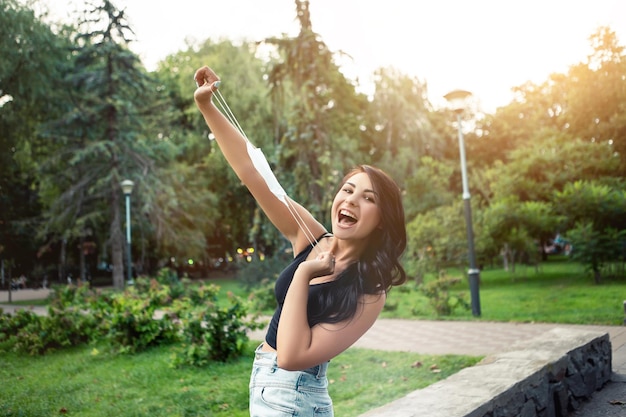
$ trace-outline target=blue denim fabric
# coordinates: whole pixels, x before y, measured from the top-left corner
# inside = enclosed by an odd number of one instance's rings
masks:
[[[328,362],[302,371],[288,371],[278,367],[275,352],[263,352],[260,345],[256,350],[249,386],[250,394],[249,408],[251,417],[334,417],[332,401],[328,393],[328,382],[326,374]]]

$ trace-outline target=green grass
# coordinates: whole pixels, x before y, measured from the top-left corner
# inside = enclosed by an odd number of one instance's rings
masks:
[[[88,417],[132,416],[169,417],[184,416],[247,417],[249,375],[255,342],[249,342],[245,356],[228,364],[216,363],[201,369],[175,369],[169,366],[169,348],[164,347],[131,356],[115,355],[85,347],[56,352],[44,357],[28,357],[3,353],[0,374],[2,384],[0,399],[0,417],[61,415]],[[351,348],[333,360],[329,369],[330,393],[335,405],[335,415],[352,417],[442,379],[476,363],[480,359],[466,356],[434,356],[397,352],[384,352]]]
[[[481,272],[479,291],[481,310],[481,317],[476,319],[468,309],[456,308],[451,316],[438,317],[426,298],[419,290],[414,282],[410,281],[402,287],[393,288],[388,297],[386,310],[380,316],[384,318],[424,319],[435,320],[475,320],[509,322],[534,322],[607,325],[622,325],[624,318],[623,302],[626,298],[626,278],[604,278],[602,285],[596,285],[592,277],[578,265],[556,257],[544,263],[537,269],[525,266],[517,267],[515,273],[508,272],[498,268],[486,268]],[[219,279],[210,281],[220,286],[222,292],[230,291],[245,298],[247,295],[235,279]],[[461,294],[469,303],[470,297],[468,285],[463,270],[449,270],[447,274],[464,278],[453,290],[454,294]]]
[[[626,298],[626,279],[605,279],[601,285],[594,284],[593,278],[586,273],[576,264],[558,261],[549,261],[541,265],[538,271],[529,267],[518,268],[515,274],[498,269],[486,269],[481,271],[479,291],[481,310],[480,320],[487,321],[514,322],[534,322],[609,325],[622,325],[624,318],[623,302]],[[397,306],[395,310],[383,312],[382,317],[396,317],[412,319],[431,319],[476,320],[468,310],[457,308],[451,316],[437,317],[427,299],[419,291],[414,283],[410,282],[403,288],[394,288],[388,298],[388,305]],[[468,285],[463,271],[448,271],[451,275],[465,278],[454,290],[459,293],[469,302],[470,298]]]
[[[91,348],[80,348],[59,352],[43,357],[26,357],[9,354],[0,355],[0,417],[65,415],[86,417],[107,416],[205,416],[230,417],[247,416],[248,392],[247,386],[255,342],[250,342],[245,356],[229,364],[214,363],[203,369],[174,369],[169,366],[170,352],[166,346],[133,356],[116,356],[106,352],[94,353]],[[413,282],[392,290],[388,299],[389,310],[383,312],[382,317],[394,318],[468,320],[620,325],[624,320],[623,302],[626,298],[626,279],[605,279],[601,285],[595,285],[592,278],[576,265],[556,259],[542,264],[538,271],[528,267],[518,268],[514,274],[493,267],[481,271],[480,297],[482,316],[475,319],[468,310],[458,309],[450,316],[437,317],[425,296],[421,294]],[[475,363],[479,358],[459,356],[433,356],[396,352],[384,352],[351,348],[333,360],[329,372],[330,392],[335,404],[335,414],[344,417],[356,416],[370,409],[387,403],[412,391],[429,385]],[[221,288],[222,293],[231,292],[246,298],[247,294],[235,279],[221,278],[209,280]],[[463,279],[454,290],[469,299],[467,280]],[[464,277],[464,272],[450,270],[448,274]],[[411,367],[416,362],[422,363],[422,367]],[[436,364],[438,373],[430,370]]]

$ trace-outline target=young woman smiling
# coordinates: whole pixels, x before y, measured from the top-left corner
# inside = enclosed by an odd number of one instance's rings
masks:
[[[275,288],[278,305],[270,323],[264,342],[257,348],[250,380],[250,413],[251,417],[282,416],[333,416],[332,402],[328,394],[326,373],[329,361],[354,344],[373,324],[383,308],[389,288],[406,282],[406,274],[399,260],[406,247],[406,229],[400,190],[394,181],[380,169],[364,164],[350,171],[341,182],[335,195],[331,211],[332,234],[303,207],[288,197],[281,198],[272,191],[264,175],[255,165],[247,149],[247,140],[213,103],[213,96],[219,85],[219,78],[209,67],[202,67],[196,71],[194,78],[198,86],[193,97],[226,159],[275,227],[291,242],[295,256],[278,277]]]

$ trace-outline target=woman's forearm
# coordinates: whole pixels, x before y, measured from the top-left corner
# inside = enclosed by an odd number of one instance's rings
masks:
[[[229,164],[244,184],[248,185],[253,175],[256,176],[257,172],[253,165],[247,150],[247,144],[246,140],[240,132],[222,113],[212,102],[198,103],[198,106],[207,124],[214,136],[224,156]]]

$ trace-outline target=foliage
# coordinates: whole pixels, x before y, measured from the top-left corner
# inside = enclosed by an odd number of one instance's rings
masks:
[[[154,78],[149,76],[141,66],[139,58],[127,48],[133,34],[122,11],[118,10],[109,0],[87,3],[77,28],[72,34],[72,70],[67,72],[64,84],[67,97],[59,117],[41,126],[41,136],[56,146],[38,160],[39,193],[44,206],[44,224],[39,232],[50,247],[58,241],[83,243],[84,237],[91,236],[103,257],[101,261],[112,264],[114,286],[120,290],[123,286],[122,192],[120,185],[123,178],[135,181],[134,196],[140,196],[143,202],[152,203],[159,191],[166,191],[162,185],[160,169],[169,161],[176,150],[166,138],[171,134],[168,123],[171,113],[169,105]],[[150,230],[153,224],[145,221],[147,213],[158,208],[157,204],[142,205],[136,203],[133,211],[144,215],[136,215],[135,228]]]
[[[273,61],[268,74],[274,113],[277,120],[278,160],[282,172],[289,176],[286,191],[302,203],[319,219],[325,216],[332,202],[333,192],[344,172],[357,163],[363,163],[355,155],[358,145],[357,140],[360,135],[360,125],[367,102],[365,95],[357,93],[354,85],[348,81],[340,71],[329,48],[313,30],[308,1],[295,0],[296,14],[301,29],[296,37],[268,38],[265,43],[276,47],[278,58]]]
[[[10,351],[14,346],[16,342],[16,335],[24,328],[30,326],[32,322],[41,320],[34,312],[27,310],[19,310],[13,315],[4,313],[4,311],[0,308],[0,351]]]
[[[165,90],[171,95],[179,116],[179,134],[171,138],[181,149],[169,171],[168,180],[173,185],[168,195],[162,195],[162,200],[170,205],[169,211],[153,218],[153,223],[162,225],[158,238],[162,251],[169,256],[206,260],[207,255],[215,258],[224,257],[227,252],[233,254],[238,247],[252,245],[258,250],[270,254],[280,239],[278,232],[260,212],[252,197],[223,158],[215,141],[209,140],[211,133],[193,101],[195,85],[192,81],[194,72],[199,67],[209,64],[222,79],[220,90],[228,103],[230,110],[254,144],[262,149],[273,166],[276,159],[272,125],[273,121],[264,78],[265,63],[256,57],[257,47],[251,41],[238,44],[225,40],[217,42],[206,40],[168,57],[160,63],[156,72]],[[277,171],[277,176],[284,182],[281,173]]]
[[[539,255],[543,252],[543,248],[553,237],[560,224],[559,219],[550,203],[538,201],[531,201],[521,202],[513,198],[503,198],[495,201],[488,207],[483,210],[483,233],[481,251],[484,259],[491,259],[499,255],[504,259],[504,267],[514,273],[516,262],[523,262],[536,265],[542,260]]]
[[[460,202],[445,206],[441,206],[422,214],[417,215],[407,226],[408,242],[408,257],[427,260],[423,265],[429,268],[427,272],[435,272],[446,267],[459,265],[466,258],[467,250],[467,240],[462,208]]]
[[[463,295],[457,292],[452,293],[450,289],[460,282],[461,278],[448,275],[445,270],[441,270],[437,279],[424,283],[419,286],[420,291],[429,299],[430,304],[434,309],[438,316],[450,316],[457,307],[461,307],[469,310],[471,305],[464,299]]]
[[[371,161],[367,163],[379,166],[387,171],[399,184],[401,188],[409,187],[404,180],[421,172],[422,164],[429,157],[436,158],[440,162],[445,153],[446,139],[435,128],[433,118],[437,116],[432,112],[432,106],[427,97],[427,84],[417,77],[407,75],[391,67],[377,69],[373,74],[375,90],[367,110],[367,117],[364,122],[362,139],[359,144],[360,153]],[[445,171],[440,180],[447,181]],[[437,182],[436,178],[431,177],[432,182]]]
[[[322,219],[327,213],[334,188],[345,169],[357,163],[377,164],[392,174],[403,188],[410,247],[405,262],[418,283],[430,272],[465,262],[466,238],[460,208],[453,197],[461,192],[455,123],[449,111],[434,110],[428,100],[426,83],[417,76],[404,74],[391,67],[374,72],[375,92],[370,98],[359,92],[358,80],[346,79],[337,64],[347,56],[331,51],[313,28],[307,2],[294,1],[300,30],[295,37],[272,37],[260,43],[204,40],[165,58],[150,75],[127,47],[134,37],[123,12],[107,0],[89,1],[73,27],[46,23],[48,19],[13,0],[5,0],[0,19],[0,98],[2,105],[0,152],[0,201],[6,209],[0,213],[0,255],[9,274],[31,268],[40,276],[54,273],[64,280],[70,267],[94,270],[95,263],[112,265],[118,289],[122,288],[124,238],[120,178],[132,178],[136,184],[131,203],[133,238],[132,257],[139,272],[154,272],[167,258],[173,267],[188,259],[205,266],[247,244],[270,258],[281,252],[284,241],[222,158],[193,100],[192,73],[201,65],[211,65],[222,77],[222,92],[253,142],[263,148],[285,189]],[[592,53],[565,73],[551,75],[546,81],[515,86],[515,99],[492,115],[466,114],[468,163],[474,206],[476,247],[481,263],[493,263],[504,250],[512,264],[511,275],[526,261],[540,268],[538,250],[557,232],[599,242],[593,257],[583,256],[584,244],[577,244],[573,257],[591,265],[592,259],[609,254],[605,248],[622,248],[621,225],[605,207],[580,217],[555,195],[580,179],[610,188],[615,195],[624,189],[626,132],[624,50],[611,28],[599,28],[590,38]],[[617,251],[596,265],[601,272],[624,259]],[[251,271],[249,278],[269,278],[278,271]]]
[[[33,355],[41,355],[56,350],[84,344],[97,338],[99,334],[98,328],[99,324],[94,315],[90,314],[79,307],[60,302],[54,302],[49,305],[47,315],[40,316],[29,310],[20,310],[13,315],[5,314],[0,314],[0,342],[6,350]]]
[[[555,204],[563,215],[569,221],[564,226],[567,231],[566,238],[573,247],[572,254],[573,259],[580,262],[593,272],[595,283],[601,282],[601,270],[604,265],[611,262],[626,262],[626,252],[623,245],[626,240],[626,189],[618,189],[595,182],[578,181],[567,185],[563,191],[556,193]]]
[[[600,284],[602,279],[602,269],[607,265],[614,261],[618,260],[624,264],[626,249],[625,251],[626,234],[626,230],[617,230],[610,228],[601,231],[594,228],[593,223],[588,222],[586,223],[581,223],[568,231],[566,238],[573,248],[571,252],[572,260],[579,262],[592,272],[596,284]]]
[[[492,168],[496,171],[493,175],[495,180],[491,186],[492,192],[491,198],[495,199],[515,197],[521,201],[550,201],[554,192],[562,190],[568,184],[582,178],[590,180],[606,180],[619,175],[619,161],[610,145],[572,138],[567,134],[552,134],[545,136],[538,134],[531,139],[525,148],[516,149],[510,153],[510,160],[505,164],[497,164]]]
[[[412,176],[406,179],[405,184],[406,193],[404,201],[406,208],[406,217],[410,219],[414,218],[418,214],[423,213],[441,206],[446,206],[453,203],[455,197],[450,189],[451,178],[454,172],[454,167],[447,161],[437,160],[429,156],[420,158],[419,163]]]
[[[163,286],[152,280],[148,294],[140,294],[132,287],[123,293],[119,293],[114,296],[109,310],[104,312],[106,319],[104,323],[105,335],[112,345],[122,353],[131,353],[144,350],[148,347],[171,343],[177,340],[178,330],[171,316],[165,315],[159,318],[156,317],[157,309],[172,302],[169,296],[169,287]]]
[[[232,294],[228,294],[230,305],[225,307],[217,305],[218,286],[210,285],[200,287],[185,298],[180,300],[172,307],[172,312],[181,326],[180,345],[174,348],[172,363],[176,366],[186,365],[199,366],[204,366],[215,360],[225,362],[238,357],[242,354],[248,340],[247,331],[258,327],[254,322],[246,317],[247,310],[241,299]]]
[[[0,96],[0,207],[0,258],[9,272],[13,269],[17,275],[30,273],[37,250],[38,241],[33,238],[39,225],[40,205],[37,192],[37,180],[34,174],[37,154],[48,150],[47,145],[36,141],[39,125],[59,115],[59,104],[63,95],[62,82],[63,73],[67,70],[67,38],[58,35],[42,21],[45,16],[37,14],[17,0],[3,0],[0,5]]]
[[[91,290],[86,287],[69,286],[58,288],[49,304],[48,315],[39,316],[29,311],[21,310],[13,316],[0,314],[0,345],[3,349],[32,354],[44,354],[52,350],[94,342],[106,342],[115,351],[121,353],[138,353],[151,347],[181,343],[174,351],[171,362],[175,365],[186,365],[201,366],[213,361],[228,361],[241,355],[248,340],[247,331],[258,327],[254,316],[248,316],[247,304],[233,294],[228,294],[228,304],[218,302],[219,287],[212,285],[196,285],[186,280],[178,281],[166,270],[162,270],[158,279],[138,278],[135,285],[122,292],[103,292]]]
[[[270,314],[276,309],[277,305],[275,293],[275,281],[270,279],[264,279],[259,282],[249,294],[248,298],[252,311],[264,312]]]
[[[238,269],[237,276],[237,280],[243,284],[246,289],[251,289],[257,287],[259,283],[270,281],[273,282],[277,279],[280,273],[292,259],[289,253],[283,251],[278,253],[273,256],[264,258],[263,260],[254,258],[249,262],[241,263]]]

